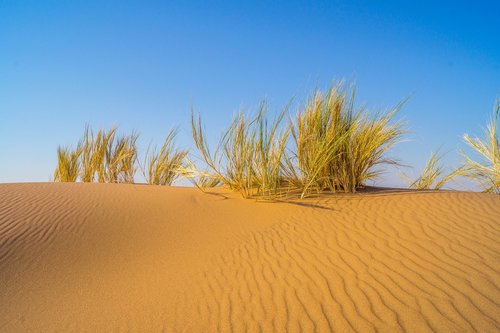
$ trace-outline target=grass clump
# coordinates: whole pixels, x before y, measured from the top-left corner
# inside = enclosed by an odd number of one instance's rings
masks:
[[[475,159],[470,155],[462,151],[462,155],[464,158],[464,163],[460,170],[460,174],[471,179],[479,184],[482,188],[484,192],[500,194],[500,154],[499,141],[497,131],[498,119],[500,111],[500,100],[497,100],[494,112],[489,124],[484,132],[484,138],[472,137],[465,133],[463,138],[467,145],[477,153],[479,159]]]
[[[267,105],[264,101],[260,106],[256,116],[248,119],[242,111],[235,117],[219,141],[213,153],[209,148],[202,124],[200,116],[196,117],[192,114],[192,133],[196,147],[209,170],[202,181],[207,181],[209,186],[219,183],[239,192],[245,197],[264,197],[273,198],[280,194],[282,186],[282,160],[284,156],[289,130],[289,126],[283,126],[283,120],[286,113],[286,108],[270,122],[267,118]]]
[[[116,127],[106,131],[101,129],[95,134],[89,126],[86,126],[84,134],[79,143],[76,151],[72,151],[62,148],[58,148],[58,164],[54,176],[54,181],[70,181],[74,182],[78,180],[85,182],[118,183],[133,183],[136,169],[137,152],[136,143],[138,136],[137,134],[126,135],[119,137],[116,136]]]
[[[382,164],[397,164],[394,160],[387,158],[386,153],[392,146],[400,140],[404,130],[401,122],[391,122],[401,107],[402,103],[389,112],[370,115],[365,108],[355,109],[354,104],[355,89],[341,83],[330,88],[325,95],[318,90],[309,100],[303,110],[299,111],[292,130],[293,150],[286,162],[288,175],[291,182],[302,189],[302,197],[311,192],[320,192],[327,190],[334,192],[354,192],[368,181],[376,178],[382,172],[375,167]]]
[[[209,170],[200,170],[191,159],[186,157],[185,165],[181,168],[180,172],[183,176],[191,181],[193,185],[204,192],[207,189],[217,187],[222,184],[215,174]]]
[[[137,151],[136,142],[138,138],[137,134],[134,133],[130,135],[125,135],[114,140],[114,136],[108,143],[105,158],[105,182],[110,183],[134,183],[134,177],[136,170],[136,162],[138,154]]]
[[[79,145],[76,150],[72,150],[68,148],[64,147],[58,147],[57,152],[57,166],[54,173],[54,181],[59,182],[76,182],[79,174],[80,164],[80,157],[82,150]]]
[[[188,154],[188,150],[178,150],[175,146],[175,139],[177,132],[174,128],[168,134],[160,150],[157,153],[156,149],[149,153],[149,148],[145,163],[145,169],[144,176],[148,184],[157,185],[171,185],[185,169],[184,164],[184,160]]]
[[[158,185],[170,185],[181,175],[193,180],[194,184],[201,189],[222,185],[239,192],[246,198],[254,197],[268,199],[274,199],[296,191],[303,197],[313,192],[331,191],[336,192],[355,192],[368,181],[376,178],[382,171],[376,167],[385,164],[397,164],[394,160],[387,158],[386,154],[394,144],[398,142],[404,132],[402,123],[393,121],[402,104],[387,112],[372,115],[364,108],[355,108],[354,103],[355,89],[342,83],[330,88],[326,93],[316,92],[298,113],[295,119],[286,120],[288,106],[271,119],[268,115],[267,102],[262,102],[255,116],[249,117],[243,112],[237,113],[212,151],[209,146],[200,116],[192,114],[191,123],[192,134],[197,149],[208,170],[203,172],[187,159],[188,152],[175,147],[175,129],[169,132],[161,148],[147,153],[142,171],[148,183]],[[117,183],[133,183],[137,161],[136,134],[117,137],[116,128],[94,132],[87,126],[76,151],[60,148],[58,152],[59,163],[53,179],[60,181],[104,182]]]
[[[331,191],[354,192],[368,181],[377,177],[381,171],[375,167],[384,164],[397,164],[394,160],[387,158],[386,153],[404,134],[403,124],[392,120],[401,107],[402,103],[388,112],[370,115],[365,108],[354,109],[354,89],[341,83],[330,88],[326,94],[317,91],[298,113],[295,119],[285,123],[286,108],[270,122],[266,118],[267,106],[262,104],[256,117],[248,119],[243,112],[236,116],[218,143],[213,153],[209,148],[200,117],[196,118],[192,114],[192,132],[195,144],[210,172],[210,177],[233,190],[241,192],[244,197],[254,197],[275,198],[291,191],[299,191],[303,197],[313,192]]]
[[[209,188],[213,188],[221,185],[221,184],[220,180],[208,174],[204,173],[200,174],[195,180],[195,186],[203,190]]]
[[[420,175],[409,186],[409,188],[422,190],[425,189],[433,189],[437,190],[442,188],[446,184],[458,175],[457,171],[452,172],[448,174],[445,173],[444,168],[441,162],[444,155],[439,154],[439,150],[432,153]]]
[[[108,132],[101,129],[95,134],[89,126],[86,126],[83,136],[79,144],[82,148],[80,178],[82,182],[106,182],[106,157],[110,143],[113,142],[116,134],[116,128],[112,128]]]

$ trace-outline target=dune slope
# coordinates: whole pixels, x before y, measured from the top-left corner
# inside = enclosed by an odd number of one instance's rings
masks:
[[[380,193],[324,198],[293,203],[259,203],[220,192],[205,194],[195,189],[130,185],[52,184],[0,184],[0,332],[44,331],[223,332],[369,332],[382,331],[497,332],[500,328],[500,196],[471,193],[433,192]]]

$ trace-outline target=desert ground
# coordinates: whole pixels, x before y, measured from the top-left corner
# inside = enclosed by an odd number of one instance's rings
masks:
[[[7,332],[396,332],[498,332],[500,328],[500,196],[491,194],[439,191],[378,191],[353,195],[329,195],[303,200],[270,203],[244,199],[220,189],[204,193],[195,188],[113,184],[55,183],[0,184],[0,332]]]

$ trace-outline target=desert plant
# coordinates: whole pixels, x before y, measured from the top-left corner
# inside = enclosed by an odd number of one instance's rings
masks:
[[[219,186],[221,183],[219,179],[213,177],[206,173],[203,173],[195,179],[195,186],[202,189],[211,188]]]
[[[136,143],[138,135],[134,133],[130,135],[125,135],[115,140],[114,139],[114,134],[106,143],[107,148],[106,148],[104,168],[105,170],[105,182],[112,183],[133,183],[136,169],[137,152]]]
[[[283,159],[286,157],[285,152],[290,131],[290,126],[286,125],[282,125],[284,117],[289,107],[284,108],[270,124],[265,114],[265,105],[263,103],[255,121],[256,128],[255,143],[253,156],[253,160],[255,176],[254,185],[257,189],[258,196],[273,197],[282,191],[283,187]]]
[[[56,169],[54,173],[54,181],[59,182],[76,182],[79,174],[80,162],[81,147],[79,145],[76,150],[71,150],[68,148],[62,147],[58,147],[57,152],[58,160]]]
[[[80,142],[81,150],[82,148],[81,157],[81,166],[79,174],[81,182],[93,182],[95,175],[95,169],[93,165],[93,151],[94,145],[92,141],[93,135],[89,126],[86,125],[83,137]]]
[[[192,160],[186,155],[183,165],[178,170],[179,175],[191,181],[194,186],[203,191],[208,188],[211,188],[219,186],[222,184],[218,178],[212,173],[208,170],[200,170]]]
[[[192,132],[197,149],[212,173],[212,177],[232,189],[241,192],[244,197],[274,197],[291,189],[300,189],[302,198],[312,191],[320,192],[324,190],[350,192],[354,192],[368,181],[377,177],[381,171],[375,167],[382,164],[397,164],[394,160],[387,158],[386,153],[401,137],[404,132],[402,123],[392,120],[403,104],[401,103],[388,112],[372,115],[364,108],[354,109],[354,90],[341,83],[330,88],[326,95],[317,91],[298,113],[296,119],[289,124],[282,124],[287,108],[269,125],[265,113],[265,104],[262,104],[256,117],[248,120],[242,112],[235,118],[219,142],[213,155],[208,147],[201,123],[201,118],[192,116]],[[290,148],[288,141],[291,132],[292,143]]]
[[[107,132],[101,129],[95,136],[92,129],[87,125],[85,129],[83,137],[80,142],[82,149],[80,179],[84,182],[93,182],[97,180],[99,182],[106,182],[106,157],[110,147],[114,141],[116,134],[116,128],[112,128]]]
[[[440,189],[447,183],[457,176],[458,176],[458,172],[456,171],[446,174],[443,166],[441,162],[443,155],[439,154],[439,150],[432,153],[425,166],[418,178],[415,179],[409,186],[409,188],[416,189]]]
[[[280,192],[282,183],[281,168],[289,131],[282,123],[287,110],[285,108],[270,124],[267,119],[267,104],[262,102],[255,118],[248,119],[242,111],[234,119],[219,141],[213,154],[209,149],[202,125],[200,116],[196,119],[192,113],[192,132],[196,147],[211,173],[207,176],[213,184],[219,182],[233,190],[238,191],[245,197],[267,197],[271,198],[277,196]]]
[[[64,181],[61,179],[71,179],[69,181],[77,181],[78,177],[82,182],[107,182],[114,183],[118,182],[129,183],[133,183],[137,156],[136,142],[138,137],[136,134],[126,135],[116,139],[116,128],[113,128],[108,131],[100,130],[95,134],[89,126],[86,126],[82,139],[79,142],[76,151],[71,151],[65,148],[58,148],[58,164],[54,176],[54,181]]]
[[[479,160],[474,159],[472,156],[463,151],[461,152],[465,162],[460,170],[461,175],[465,176],[479,183],[484,192],[500,194],[500,149],[497,131],[497,127],[500,110],[500,98],[496,103],[495,109],[486,130],[484,132],[484,139],[476,137],[471,137],[467,134],[464,135],[464,140],[468,146],[472,148],[479,156]]]
[[[174,128],[168,134],[161,148],[158,152],[154,149],[150,153],[149,150],[144,164],[146,169],[144,175],[148,183],[154,185],[171,185],[179,176],[184,170],[183,166],[184,160],[188,154],[188,150],[178,150],[175,146],[175,139],[177,132]]]
[[[394,160],[387,158],[385,154],[401,137],[404,132],[402,122],[391,122],[403,104],[402,102],[389,112],[370,115],[364,107],[355,111],[354,104],[355,88],[341,83],[331,87],[326,94],[317,91],[309,100],[303,110],[299,110],[292,132],[293,144],[292,154],[286,160],[286,173],[290,182],[299,185],[302,189],[302,198],[311,191],[320,192],[326,190],[348,192],[354,192],[367,181],[376,178],[381,172],[376,166],[383,164],[396,164]]]

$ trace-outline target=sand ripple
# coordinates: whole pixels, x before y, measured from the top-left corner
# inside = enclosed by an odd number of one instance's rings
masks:
[[[92,184],[0,184],[0,331],[110,331],[225,332],[499,332],[500,325],[500,197],[486,194],[439,192],[379,193],[312,200],[299,203],[258,203],[216,193],[212,195],[200,193],[194,189]]]

